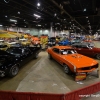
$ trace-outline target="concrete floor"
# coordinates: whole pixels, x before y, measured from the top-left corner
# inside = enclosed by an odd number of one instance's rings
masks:
[[[70,75],[65,74],[63,70],[63,67],[55,61],[53,60],[49,60],[48,57],[47,52],[43,51],[39,54],[39,58],[35,60],[30,61],[30,62],[21,68],[18,74],[18,75],[13,78],[6,77],[2,78],[0,78],[0,90],[11,90],[16,91],[33,92],[39,92],[56,93],[66,93],[89,85],[100,81],[100,76],[98,79],[96,76],[96,71],[93,72],[88,75],[86,80],[84,80],[80,82],[76,82],[74,81],[74,77]],[[100,47],[100,46],[99,42],[95,42],[96,46],[99,47]],[[98,62],[100,63],[99,59]],[[100,67],[99,68],[100,70]]]

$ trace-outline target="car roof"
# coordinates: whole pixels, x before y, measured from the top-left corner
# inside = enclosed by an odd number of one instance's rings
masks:
[[[74,49],[70,46],[55,46],[52,48],[63,49]]]
[[[82,42],[84,43],[75,43],[71,45],[87,45],[91,43]]]

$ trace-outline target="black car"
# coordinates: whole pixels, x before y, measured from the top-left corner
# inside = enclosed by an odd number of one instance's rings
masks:
[[[41,49],[41,47],[12,47],[10,48],[9,48],[5,51],[0,50],[0,77],[4,77],[6,75],[10,75],[8,76],[13,77],[17,75],[19,71],[19,69],[20,67],[34,58],[37,58],[39,53]]]
[[[48,46],[55,46],[56,44],[56,38],[54,37],[50,37],[48,40]]]

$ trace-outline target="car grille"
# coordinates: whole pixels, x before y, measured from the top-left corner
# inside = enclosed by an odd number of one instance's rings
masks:
[[[86,67],[80,69],[82,70],[90,70],[94,68],[98,68],[98,64],[95,64],[97,65]]]

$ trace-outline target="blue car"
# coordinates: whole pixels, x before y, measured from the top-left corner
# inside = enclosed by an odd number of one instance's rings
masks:
[[[60,42],[59,41],[58,45],[63,45],[63,46],[67,45],[71,45],[71,42],[69,40],[65,40]]]

